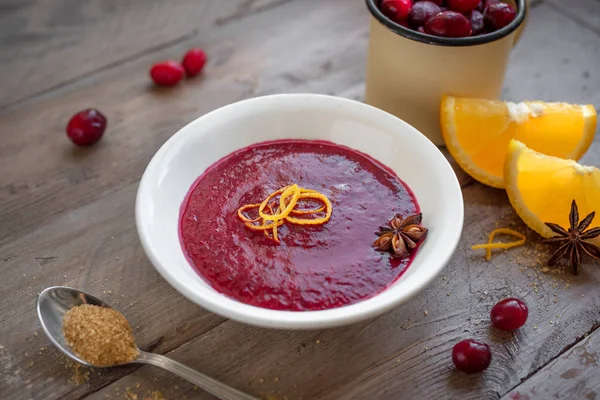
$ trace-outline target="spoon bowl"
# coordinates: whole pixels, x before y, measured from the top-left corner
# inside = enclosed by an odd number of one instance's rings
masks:
[[[62,321],[65,313],[72,308],[84,304],[89,304],[109,308],[113,308],[100,299],[82,291],[68,287],[60,286],[45,288],[38,296],[36,304],[37,313],[43,329],[46,334],[55,346],[59,348],[63,353],[73,360],[90,367],[101,368],[106,367],[93,365],[78,357],[67,344],[63,334],[62,325]]]
[[[61,350],[64,354],[73,360],[88,367],[103,368],[132,364],[150,364],[167,370],[187,380],[223,400],[257,400],[257,399],[217,381],[163,355],[140,351],[138,358],[126,363],[104,366],[93,365],[77,356],[68,345],[63,334],[62,323],[65,313],[72,308],[84,304],[89,304],[113,309],[107,303],[85,292],[73,288],[61,286],[55,286],[44,289],[38,296],[36,303],[37,313],[43,329],[46,334],[55,346]]]

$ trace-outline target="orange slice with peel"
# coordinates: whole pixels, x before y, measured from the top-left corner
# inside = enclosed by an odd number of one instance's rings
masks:
[[[444,139],[450,153],[461,167],[476,180],[493,187],[504,188],[504,164],[509,143],[513,138],[522,142],[530,148],[547,155],[568,159],[579,160],[591,145],[595,132],[597,120],[596,109],[591,105],[575,105],[564,103],[548,103],[537,101],[516,103],[491,100],[464,98],[445,96],[441,104],[441,126]]]
[[[518,214],[529,227],[544,237],[550,237],[554,235],[544,222],[551,222],[568,229],[569,225],[569,214],[571,207],[571,203],[574,199],[578,206],[580,215],[585,216],[594,211],[600,213],[600,169],[581,165],[574,161],[548,156],[532,150],[519,141],[513,140],[509,144],[505,167],[506,189],[510,202]],[[600,215],[592,221],[591,228],[600,226]],[[600,239],[595,239],[596,244],[600,244]]]

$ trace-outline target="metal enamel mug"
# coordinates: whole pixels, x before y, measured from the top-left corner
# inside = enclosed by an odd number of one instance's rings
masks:
[[[511,51],[521,32],[527,12],[526,0],[517,0],[512,2],[517,8],[517,15],[511,23],[498,31],[482,35],[463,38],[449,38],[433,36],[410,29],[393,22],[380,11],[379,4],[382,0],[366,0],[367,6],[371,14],[369,47],[367,65],[365,102],[393,114],[409,123],[419,130],[436,145],[444,145],[440,127],[440,101],[444,94],[458,96],[495,99],[500,97]]]

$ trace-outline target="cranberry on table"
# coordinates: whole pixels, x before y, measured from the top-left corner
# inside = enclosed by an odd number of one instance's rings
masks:
[[[174,61],[164,61],[156,64],[151,67],[150,74],[152,79],[157,85],[168,86],[173,86],[177,84],[183,78],[185,70],[182,65]]]
[[[431,18],[441,12],[440,6],[431,1],[422,1],[415,3],[409,13],[408,18],[409,25],[414,29],[417,29],[422,26]]]
[[[443,11],[428,20],[425,25],[425,32],[429,34],[445,37],[466,37],[471,35],[471,24],[467,18],[463,14],[452,11]]]
[[[501,330],[510,331],[520,328],[524,325],[528,317],[528,308],[522,300],[515,298],[507,298],[497,303],[492,309],[490,315],[491,321],[493,326]]]
[[[476,9],[480,2],[480,0],[447,0],[447,5],[451,11],[456,11],[462,13],[468,13]]]
[[[514,19],[516,15],[516,9],[511,5],[504,3],[499,3],[495,4],[492,4],[486,7],[484,14],[484,20],[486,28],[491,31],[495,31],[500,29],[506,26],[511,23]]]
[[[412,7],[412,0],[383,0],[381,4],[381,10],[387,17],[396,22],[402,21],[407,19],[409,13]]]
[[[486,343],[481,343],[471,339],[467,339],[458,343],[453,347],[452,354],[452,361],[458,370],[469,373],[477,373],[486,369],[491,364],[491,352],[489,347]]]
[[[484,33],[484,17],[482,13],[476,10],[473,10],[468,17],[470,21],[472,29],[472,35],[476,35]]]
[[[100,140],[105,130],[107,123],[106,117],[99,111],[95,109],[85,109],[72,116],[66,127],[66,132],[71,141],[78,146],[89,146]]]
[[[192,77],[198,74],[202,71],[207,60],[206,54],[203,49],[198,48],[194,48],[189,50],[185,55],[182,61],[182,65],[184,68],[188,77]]]

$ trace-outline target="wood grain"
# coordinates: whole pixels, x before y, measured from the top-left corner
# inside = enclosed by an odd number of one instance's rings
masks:
[[[16,104],[69,84],[103,69],[114,68],[146,54],[154,54],[192,37],[196,38],[195,45],[203,45],[202,34],[213,29],[215,25],[237,20],[247,15],[265,10],[286,0],[205,0],[201,1],[187,0],[168,2],[157,0],[97,0],[89,1],[67,0],[4,0],[0,6],[0,85],[0,109]],[[182,54],[170,54],[173,59],[180,59]],[[160,56],[153,61],[161,61]]]
[[[573,0],[568,2],[564,2],[557,0],[549,0],[549,6],[553,7],[558,12],[567,16],[577,22],[583,27],[599,35],[600,35],[600,1],[596,0]]]
[[[204,37],[211,60],[204,76],[171,91],[155,90],[149,85],[147,76],[138,72],[150,62],[151,56],[142,57],[113,71],[104,71],[57,98],[46,98],[0,116],[3,132],[23,132],[19,135],[11,135],[0,145],[2,178],[0,201],[2,212],[0,259],[7,274],[0,284],[0,293],[17,292],[12,300],[0,305],[1,318],[12,323],[0,325],[1,342],[11,360],[11,376],[17,376],[6,398],[19,398],[31,382],[54,381],[57,377],[53,351],[31,352],[25,347],[30,343],[36,349],[47,346],[47,339],[32,334],[41,333],[31,305],[36,293],[51,284],[67,284],[107,296],[130,317],[129,308],[137,310],[132,322],[147,321],[135,330],[143,347],[162,339],[157,351],[167,351],[222,322],[220,318],[203,312],[176,294],[150,267],[138,244],[133,215],[133,204],[138,180],[151,155],[173,132],[200,114],[220,106],[255,94],[279,91],[283,87],[298,91],[311,91],[307,87],[313,84],[319,91],[333,93],[339,88],[354,87],[362,81],[364,50],[350,52],[357,40],[367,41],[362,4],[343,9],[341,2],[334,2],[319,11],[306,12],[302,5],[291,3],[282,10],[271,9],[270,14],[252,13],[231,23],[222,22],[219,34]],[[109,116],[109,132],[94,149],[75,150],[66,140],[62,129],[68,115],[89,98]],[[129,371],[125,370],[93,377],[90,383],[74,388],[62,373],[58,383],[38,389],[31,386],[25,392],[28,396],[76,398]],[[314,42],[320,35],[309,26],[293,20],[300,11],[312,22],[322,25],[338,16],[343,17],[339,24],[333,24],[332,42],[301,49],[286,61],[277,60],[277,55],[294,43]],[[286,40],[278,40],[265,31],[254,29],[277,20],[271,27],[282,30],[298,25]],[[197,39],[192,38],[169,50],[179,54]],[[348,34],[349,30],[362,25],[362,30]]]
[[[464,189],[465,201],[469,205],[465,219],[467,229],[450,264],[439,278],[415,298],[380,318],[347,327],[323,331],[289,332],[259,329],[229,321],[167,354],[232,385],[256,395],[295,399],[409,399],[425,395],[429,398],[450,399],[459,397],[468,399],[497,398],[518,384],[520,380],[543,366],[564,348],[577,341],[582,332],[589,331],[597,317],[600,296],[595,289],[600,279],[599,265],[587,265],[584,275],[577,278],[541,271],[542,261],[528,262],[529,249],[496,256],[489,264],[480,254],[469,250],[469,245],[484,240],[485,234],[499,224],[527,232],[531,241],[537,236],[527,231],[508,207],[508,201],[493,189],[475,184]],[[175,398],[194,395],[193,387],[170,375],[145,366],[93,395],[94,400],[139,384],[140,392],[156,390],[174,394]],[[451,348],[458,341],[470,336],[490,343],[494,356],[492,366],[481,376],[470,376],[454,371],[450,358]],[[529,304],[531,314],[527,325],[516,334],[502,334],[489,328],[489,310],[495,302],[509,296],[519,296]]]
[[[74,371],[63,368],[57,361],[56,353],[41,330],[33,306],[36,294],[46,286],[65,285],[80,288],[105,299],[124,313],[134,328],[138,344],[143,347],[151,346],[155,351],[164,352],[179,346],[189,339],[209,330],[223,322],[222,318],[204,311],[180,296],[155,272],[146,259],[136,236],[132,204],[136,188],[134,184],[61,217],[40,230],[3,248],[0,258],[3,274],[0,291],[4,298],[11,297],[10,302],[4,302],[0,308],[0,342],[12,363],[9,371],[5,371],[6,376],[18,376],[8,387],[0,385],[2,398],[62,398],[69,394],[74,398],[131,370],[126,369],[103,373],[101,379],[95,374],[87,385],[74,386],[68,381]],[[54,382],[51,386],[40,382]],[[2,389],[11,390],[7,395]]]
[[[204,37],[211,60],[203,77],[171,90],[157,90],[150,86],[148,76],[138,73],[149,65],[151,56],[143,57],[114,71],[104,73],[88,86],[66,94],[55,100],[42,101],[1,116],[0,124],[5,132],[21,132],[10,136],[0,145],[0,170],[5,171],[0,182],[0,203],[4,208],[4,220],[0,227],[0,246],[69,210],[88,203],[101,195],[138,180],[151,156],[166,139],[185,124],[200,115],[217,107],[254,95],[284,91],[306,91],[334,93],[347,85],[352,87],[362,81],[364,68],[364,47],[354,50],[357,43],[366,43],[366,27],[363,5],[357,2],[352,9],[335,0],[326,8],[304,13],[307,21],[316,24],[326,24],[338,14],[342,19],[337,23],[330,23],[331,41],[300,48],[282,60],[277,55],[294,43],[317,43],[321,34],[308,24],[298,22],[290,13],[302,12],[304,8],[293,3],[274,9],[268,14],[260,14],[235,24],[226,25],[216,34]],[[109,117],[109,131],[95,149],[74,149],[64,138],[64,125],[72,113],[90,101]],[[282,41],[265,30],[251,29],[271,22],[273,30],[289,29],[291,33]],[[174,47],[168,51],[178,55],[197,40],[191,39]],[[35,207],[43,201],[44,208]],[[255,49],[256,54],[246,49]]]
[[[74,370],[65,366],[39,328],[33,308],[36,293],[48,285],[67,284],[106,298],[130,318],[140,345],[168,355],[236,387],[259,396],[295,399],[316,399],[501,398],[531,375],[533,383],[544,367],[597,326],[600,319],[599,264],[588,264],[578,278],[542,269],[547,252],[517,218],[502,191],[481,186],[458,170],[465,199],[465,226],[459,249],[442,275],[419,295],[381,318],[342,328],[309,332],[288,332],[253,328],[210,314],[182,298],[156,273],[144,255],[136,236],[133,208],[137,183],[150,157],[171,134],[196,117],[225,104],[252,96],[280,92],[318,92],[362,99],[368,18],[362,0],[293,1],[171,2],[50,2],[4,0],[0,21],[7,22],[8,15],[28,22],[11,33],[0,27],[2,41],[29,43],[32,52],[44,47],[54,50],[38,55],[0,49],[0,68],[37,73],[16,75],[9,89],[0,94],[0,104],[13,104],[0,113],[0,298],[0,399],[117,398],[160,390],[167,398],[211,398],[179,379],[150,367],[94,371],[89,380],[77,386],[69,382]],[[600,104],[600,75],[593,72],[600,59],[600,36],[576,18],[593,23],[597,11],[576,0],[572,17],[561,14],[552,0],[533,6],[528,28],[514,53],[506,83],[505,97],[515,100],[530,98]],[[187,48],[202,44],[211,58],[204,75],[170,90],[153,89],[146,75],[147,66],[160,59],[179,57]],[[64,136],[64,126],[71,113],[88,106],[100,108],[109,118],[109,129],[101,142],[89,149],[73,149]],[[449,357],[451,347],[466,336],[488,341],[494,352],[493,365],[481,376],[468,376],[454,372]],[[502,335],[488,328],[488,311],[496,301],[507,296],[519,296],[529,304],[531,315],[527,325],[514,335]],[[526,232],[532,243],[525,248],[498,255],[489,263],[468,247],[481,241],[497,226],[511,226]],[[106,54],[92,51],[100,41],[120,41],[106,63]],[[596,140],[583,162],[600,166],[600,140]],[[163,32],[153,32],[156,48],[142,36],[160,20]],[[582,372],[571,383],[588,389],[592,375]],[[566,372],[574,364],[554,362],[553,374]],[[41,27],[46,36],[28,37],[32,25]],[[38,81],[43,78],[52,83],[43,90]],[[61,68],[71,56],[79,61]],[[551,385],[548,394],[564,393]]]
[[[600,370],[600,333],[598,329],[541,370],[501,399],[506,400],[531,400],[541,398],[563,398],[596,400],[600,393],[600,381],[598,377]]]
[[[595,66],[600,53],[600,43],[596,33],[567,18],[546,2],[532,9],[529,22],[521,41],[516,46],[507,75],[504,93],[504,98],[518,101],[526,99],[552,101],[563,101],[576,103],[593,104],[600,107],[600,78]],[[576,0],[572,3],[588,2],[586,0]],[[556,31],[556,26],[560,26],[560,35]]]

